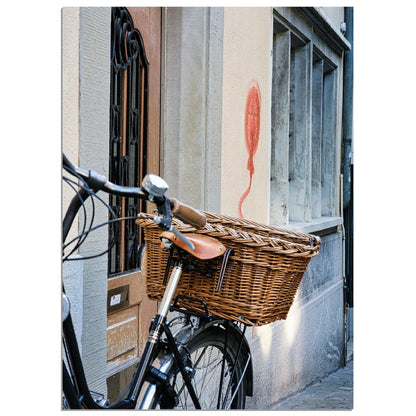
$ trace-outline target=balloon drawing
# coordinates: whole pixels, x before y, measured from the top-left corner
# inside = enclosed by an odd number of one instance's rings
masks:
[[[245,141],[246,148],[249,156],[247,164],[247,169],[250,175],[249,184],[247,189],[240,198],[238,206],[238,214],[240,218],[244,218],[242,211],[242,204],[247,197],[251,190],[252,184],[252,179],[254,172],[254,156],[258,148],[260,124],[261,96],[259,86],[257,81],[253,80],[250,85],[246,101],[244,125]]]

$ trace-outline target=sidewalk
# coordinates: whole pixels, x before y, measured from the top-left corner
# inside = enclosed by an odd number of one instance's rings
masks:
[[[278,404],[272,409],[279,410],[306,410],[345,409],[353,409],[353,359],[347,362],[346,367],[342,368],[323,379],[308,387],[304,390]]]

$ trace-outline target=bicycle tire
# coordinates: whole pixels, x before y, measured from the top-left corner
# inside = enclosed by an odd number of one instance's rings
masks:
[[[184,346],[181,353],[186,367],[190,369],[192,383],[202,409],[214,409],[221,408],[244,409],[245,403],[246,382],[243,373],[245,364],[242,354],[237,355],[239,341],[236,337],[217,326],[211,326],[193,336]],[[193,410],[194,405],[180,373],[178,366],[174,362],[168,372],[168,376],[173,387],[178,395],[178,404],[173,408]],[[162,395],[156,393],[151,408],[167,408]],[[218,400],[224,353],[224,343],[227,335],[227,344],[221,396]],[[224,396],[226,395],[234,364],[237,358],[237,363],[231,386],[228,393],[228,401],[224,404]]]

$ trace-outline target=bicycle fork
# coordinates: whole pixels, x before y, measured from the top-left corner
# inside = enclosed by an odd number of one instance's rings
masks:
[[[166,324],[167,315],[182,273],[182,260],[178,260],[173,269],[163,297],[159,307],[158,312],[152,324],[149,332],[149,336],[135,374],[132,386],[129,392],[127,401],[131,401],[133,407],[136,405],[139,394],[154,357],[154,350],[160,339],[163,332],[167,335],[167,340],[179,368],[183,376],[186,385],[194,403],[195,408],[200,409],[200,404],[188,375],[182,362],[180,354],[170,330]]]

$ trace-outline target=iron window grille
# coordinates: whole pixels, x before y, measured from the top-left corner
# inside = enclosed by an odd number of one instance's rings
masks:
[[[146,170],[147,158],[148,87],[148,63],[142,37],[138,29],[134,27],[133,21],[127,9],[119,7],[112,7],[111,34],[110,128],[109,159],[109,180],[120,185],[139,187]],[[109,242],[108,271],[109,276],[137,269],[139,260],[138,250],[142,238],[133,218],[140,212],[145,210],[145,202],[132,198],[122,198],[118,196],[110,196],[110,205],[119,217],[129,217],[129,219],[111,224],[109,228]]]

